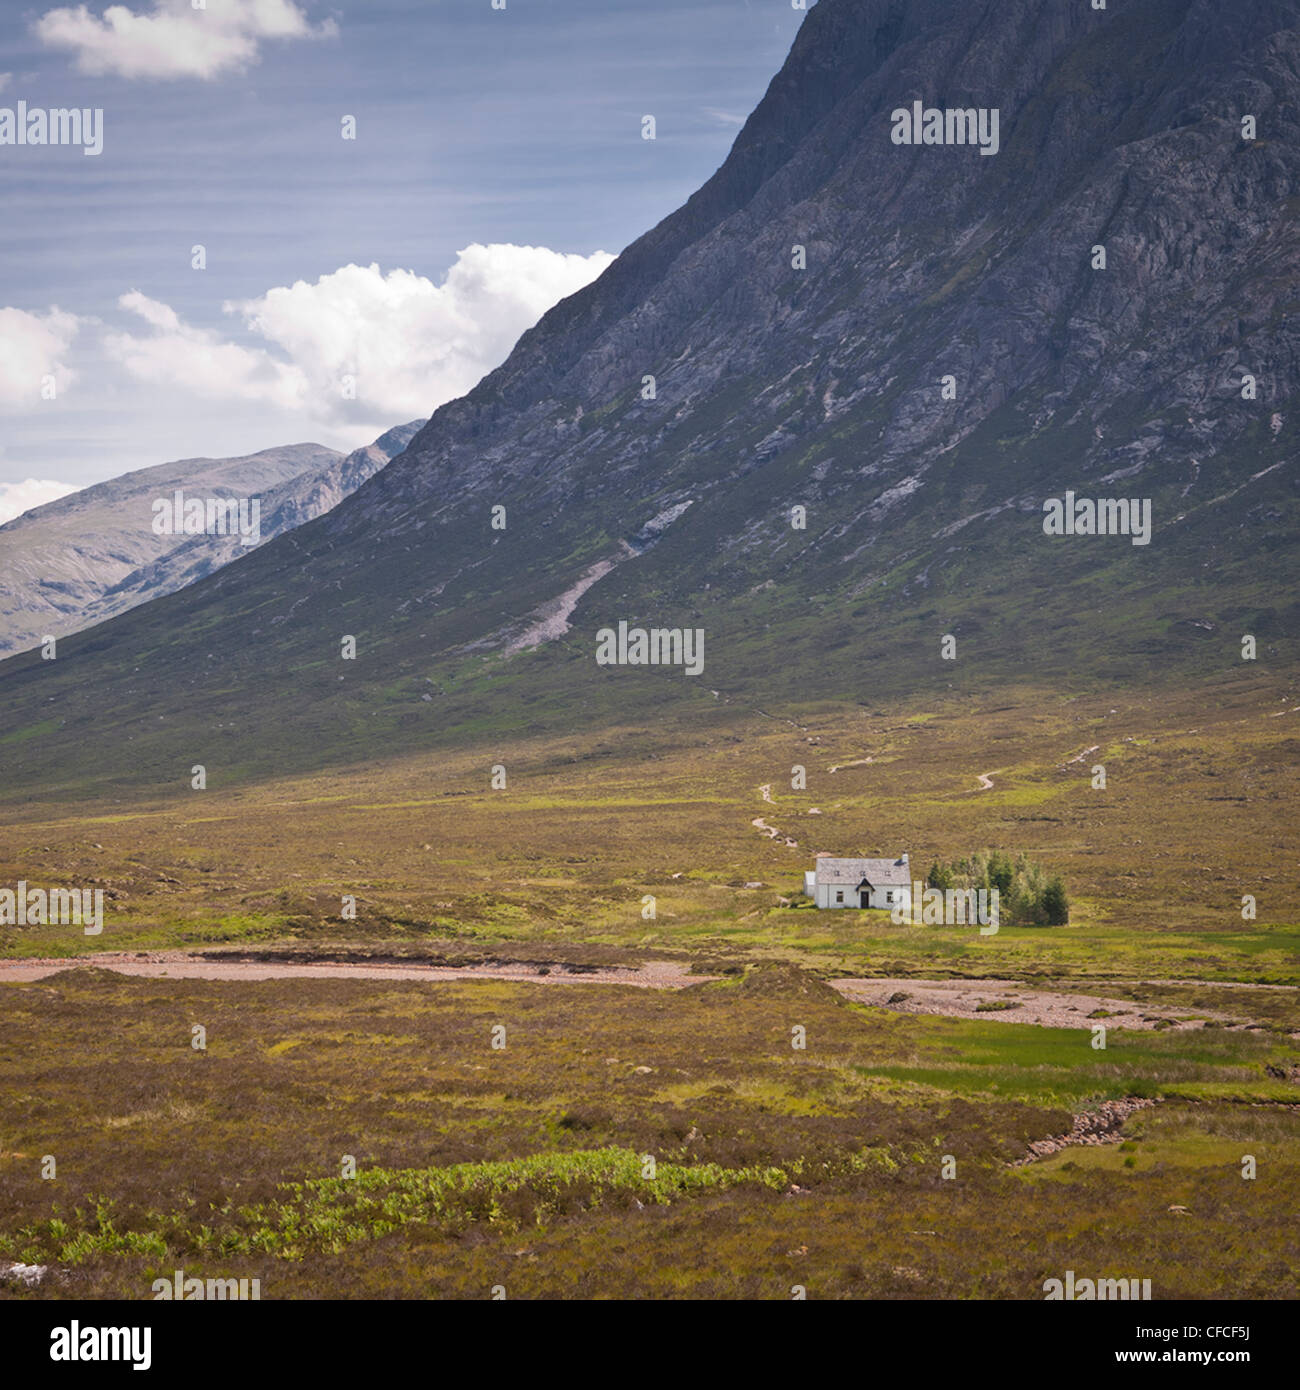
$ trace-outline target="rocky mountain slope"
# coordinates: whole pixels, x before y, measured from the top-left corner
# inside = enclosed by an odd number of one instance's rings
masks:
[[[195,581],[254,549],[233,535],[156,534],[153,528],[153,502],[181,490],[186,496],[260,499],[260,544],[329,511],[404,448],[422,421],[390,430],[377,441],[348,455],[311,443],[274,448],[231,460],[187,459],[131,472],[32,510],[0,528],[0,655],[37,645],[46,633],[63,637]]]
[[[1241,633],[1255,634],[1264,660],[1292,663],[1297,515],[1293,395],[1300,344],[1300,0],[1270,0],[1228,9],[1209,0],[1137,0],[1102,11],[1048,0],[820,0],[721,170],[681,209],[635,243],[596,282],[555,307],[472,393],[440,409],[394,462],[328,515],[183,592],[97,630],[52,671],[27,658],[0,667],[0,707],[13,725],[34,728],[10,753],[19,761],[114,737],[142,776],[171,777],[188,729],[240,708],[242,744],[221,749],[233,776],[342,759],[409,744],[543,727],[574,729],[717,701],[840,700],[1025,677],[1057,684],[1212,677],[1239,662]],[[595,632],[618,620],[704,629],[704,674],[598,667]],[[1150,502],[1152,537],[1045,535],[1043,502],[1066,493]],[[896,111],[923,107],[998,112],[998,148],[895,142]],[[78,692],[87,671],[116,693],[111,719]],[[339,666],[342,633],[358,636],[358,661]],[[88,760],[110,778],[122,769],[108,753]]]

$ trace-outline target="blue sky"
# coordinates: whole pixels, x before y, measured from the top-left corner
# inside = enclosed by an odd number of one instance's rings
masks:
[[[551,302],[587,282],[617,252],[683,202],[722,162],[740,126],[782,63],[804,14],[785,0],[513,0],[378,0],[350,5],[264,0],[130,0],[111,27],[104,6],[2,4],[0,106],[103,108],[103,152],[0,144],[4,216],[0,232],[0,486],[34,478],[75,486],[176,457],[234,455],[306,438],[347,449],[464,391]],[[348,400],[335,379],[353,375],[358,399]],[[656,116],[656,140],[641,138],[643,115]],[[205,247],[207,269],[192,269],[192,246]],[[345,115],[356,117],[356,140],[340,136]],[[54,399],[42,399],[36,383],[54,379]]]

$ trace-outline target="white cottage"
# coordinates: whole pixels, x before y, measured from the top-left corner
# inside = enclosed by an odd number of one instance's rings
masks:
[[[805,872],[805,893],[814,900],[818,908],[852,908],[893,910],[901,905],[903,911],[910,911],[912,883],[908,854],[897,859],[859,858],[838,858],[819,854],[815,869]]]

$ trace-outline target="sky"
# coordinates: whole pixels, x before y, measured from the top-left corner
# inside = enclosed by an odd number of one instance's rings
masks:
[[[717,167],[785,57],[804,14],[788,0],[524,0],[400,0],[336,4],[296,0],[143,0],[75,5],[0,1],[0,521],[73,488],[176,458],[230,457],[308,440],[346,451],[467,391],[553,303],[592,280],[620,250],[679,206]],[[33,110],[102,110],[100,153],[92,117],[79,145],[16,143]],[[642,138],[644,116],[655,116],[655,140]]]

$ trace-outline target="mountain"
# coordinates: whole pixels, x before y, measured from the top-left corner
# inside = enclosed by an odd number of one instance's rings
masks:
[[[721,169],[678,211],[629,247],[598,280],[551,310],[472,393],[439,409],[398,458],[331,512],[204,581],[71,641],[56,664],[26,656],[0,666],[7,763],[75,778],[173,781],[203,728],[210,758],[234,779],[455,740],[709,712],[724,702],[808,704],[1032,680],[1054,687],[1210,678],[1239,664],[1243,632],[1256,636],[1262,660],[1294,663],[1296,491],[1293,393],[1300,347],[1300,0],[1227,8],[1207,0],[1130,0],[1102,11],[1048,0],[820,0]],[[705,631],[704,674],[597,666],[596,632],[618,621]],[[1151,538],[1044,534],[1044,501],[1067,493],[1150,503]],[[997,117],[997,153],[965,144],[898,144],[893,137],[912,104]],[[341,635],[357,636],[357,661],[339,660]]]
[[[341,456],[317,444],[299,444],[232,459],[192,458],[133,471],[28,511],[0,527],[0,652],[13,652],[38,644],[45,633],[65,634],[81,626],[84,613],[114,585],[185,538],[153,533],[151,505],[156,497],[169,497],[181,486],[204,496],[248,495],[283,483],[307,470],[329,465]]]
[[[190,497],[259,498],[261,543],[328,511],[404,448],[422,421],[392,429],[375,442],[346,456],[313,443],[285,446],[230,460],[188,459],[137,470],[28,511],[0,528],[0,654],[38,645],[47,632],[62,637],[180,588],[250,551],[237,535],[157,534],[153,528],[153,503],[180,490]]]
[[[293,530],[332,509],[404,449],[425,421],[416,421],[393,428],[368,445],[298,474],[260,494],[260,544]],[[154,598],[187,586],[256,548],[245,544],[237,534],[183,537],[159,558],[129,573],[85,609],[79,626],[90,626]]]

